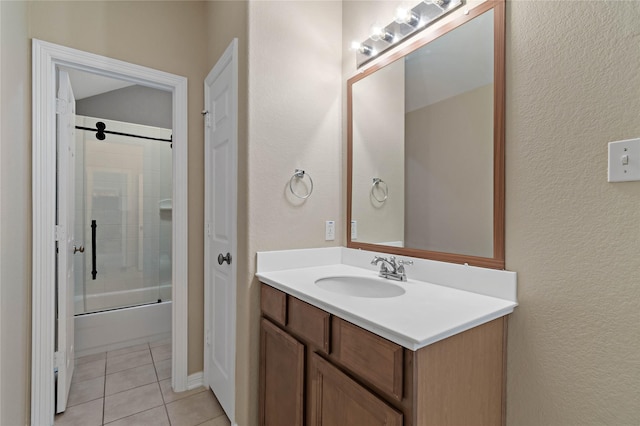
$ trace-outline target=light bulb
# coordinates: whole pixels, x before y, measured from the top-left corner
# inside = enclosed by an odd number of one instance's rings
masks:
[[[351,45],[351,49],[357,51],[362,54],[366,55],[370,55],[373,53],[373,49],[369,46],[362,43],[356,41],[352,41]]]
[[[450,0],[424,0],[424,3],[428,3],[426,4],[432,3],[444,9],[447,8],[447,7],[450,2]]]
[[[382,40],[386,42],[391,43],[394,37],[393,34],[386,30],[386,28],[380,24],[376,23],[372,25],[370,38],[374,41]]]
[[[396,9],[395,22],[402,24],[407,24],[413,27],[417,26],[419,22],[419,16],[410,9],[402,6]]]

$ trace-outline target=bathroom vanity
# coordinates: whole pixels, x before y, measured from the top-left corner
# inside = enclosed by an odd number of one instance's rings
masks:
[[[372,61],[346,81],[347,180],[346,248],[316,249],[258,253],[257,276],[261,283],[260,425],[355,426],[395,425],[416,426],[444,426],[503,425],[505,421],[505,369],[507,317],[516,305],[516,273],[505,271],[505,245],[504,100],[505,0],[465,2],[464,6],[421,30],[421,34],[376,57],[378,51],[367,46],[386,46],[402,28],[394,21],[385,27],[382,36],[371,37],[360,44],[358,65]],[[459,2],[424,2],[414,7],[414,13],[437,4],[459,7]],[[402,278],[406,269],[407,282],[387,279]]]
[[[260,425],[439,425],[501,425],[504,421],[504,395],[507,316],[515,308],[515,273],[418,259],[407,269],[408,281],[402,282],[379,278],[376,266],[369,263],[377,253],[343,248],[331,248],[258,253],[258,275],[261,285]],[[326,282],[338,282],[333,287]]]

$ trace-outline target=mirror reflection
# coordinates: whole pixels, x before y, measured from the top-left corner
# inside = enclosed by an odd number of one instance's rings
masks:
[[[493,254],[494,194],[494,13],[490,10],[358,81],[352,84],[352,137],[351,240],[355,243],[369,243],[491,258]]]

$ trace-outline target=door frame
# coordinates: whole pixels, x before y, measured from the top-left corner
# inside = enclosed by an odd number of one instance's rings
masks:
[[[187,247],[188,222],[187,211],[187,78],[141,66],[39,40],[32,39],[32,243],[32,355],[31,388],[31,425],[53,424],[54,412],[54,362],[55,268],[56,156],[56,66],[60,65],[108,77],[117,78],[145,86],[172,92],[173,126],[173,186],[172,243],[172,386],[175,391],[187,390],[187,292],[188,288]]]

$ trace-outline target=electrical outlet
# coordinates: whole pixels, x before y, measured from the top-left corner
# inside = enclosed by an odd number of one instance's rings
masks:
[[[357,238],[357,221],[355,220],[351,220],[351,240],[356,240]]]
[[[330,241],[335,240],[335,221],[326,221],[325,226],[325,239],[326,241]]]

